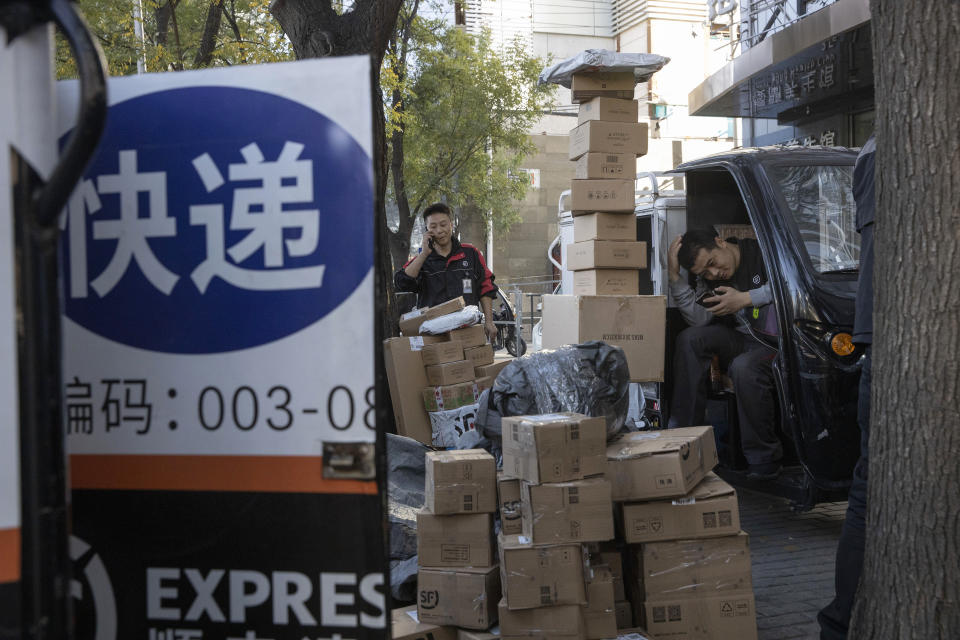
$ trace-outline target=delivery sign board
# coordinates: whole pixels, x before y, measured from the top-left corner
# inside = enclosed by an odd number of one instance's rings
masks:
[[[385,589],[380,502],[374,468],[374,355],[372,114],[368,59],[358,57],[114,79],[109,85],[110,107],[104,137],[62,216],[63,389],[74,519],[73,552],[78,636],[107,640],[136,637],[150,640],[256,638],[269,640],[385,637]],[[75,85],[60,92],[63,111],[75,102]]]

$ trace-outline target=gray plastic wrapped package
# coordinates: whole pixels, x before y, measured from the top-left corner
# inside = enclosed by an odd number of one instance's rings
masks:
[[[485,436],[498,443],[502,438],[501,417],[544,414],[570,411],[593,417],[606,417],[608,440],[620,432],[624,426],[629,408],[629,372],[625,356],[621,348],[599,341],[592,341],[583,344],[562,347],[556,350],[535,352],[513,361],[499,373],[492,388],[481,393],[477,424]],[[494,454],[500,463],[499,450]]]
[[[420,334],[440,335],[457,329],[471,326],[479,323],[482,319],[482,315],[477,306],[471,305],[458,311],[425,321],[419,328]]]
[[[417,549],[416,513],[424,506],[425,454],[432,449],[415,440],[392,434],[387,434],[387,480],[388,500],[389,546],[391,565],[390,585],[393,597],[399,600],[413,599],[417,569],[416,555]]]
[[[570,89],[572,77],[575,73],[592,72],[633,72],[637,82],[645,82],[671,60],[666,57],[649,53],[630,53],[618,52],[602,49],[589,49],[544,69],[539,76],[539,84],[558,84]]]

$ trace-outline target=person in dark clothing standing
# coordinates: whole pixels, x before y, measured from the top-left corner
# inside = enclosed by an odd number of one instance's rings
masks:
[[[777,351],[755,338],[753,333],[776,334],[776,315],[759,245],[754,239],[722,239],[712,229],[689,231],[672,242],[668,254],[668,273],[672,297],[690,327],[678,335],[674,363],[674,386],[669,424],[670,428],[704,424],[708,373],[712,358],[717,355],[726,366],[736,392],[742,449],[749,465],[749,476],[756,479],[774,479],[781,471],[782,445],[775,431],[775,405],[772,363]],[[681,266],[697,277],[696,290],[680,278]]]
[[[481,253],[472,245],[459,242],[454,236],[453,218],[449,207],[444,203],[434,203],[425,209],[423,216],[426,229],[420,253],[404,265],[395,275],[395,286],[397,291],[414,292],[418,294],[417,307],[431,307],[463,295],[466,305],[479,305],[484,315],[485,331],[490,341],[494,341],[497,332],[493,321],[492,304],[497,294],[494,274],[488,269]]]
[[[835,581],[835,599],[817,615],[821,630],[821,640],[842,640],[846,638],[856,593],[863,567],[866,520],[870,408],[873,286],[872,279],[874,251],[875,179],[875,140],[872,135],[862,148],[855,165],[853,180],[853,192],[856,203],[856,227],[861,236],[859,277],[856,300],[853,341],[865,345],[858,391],[858,422],[861,432],[860,456],[856,464],[848,497],[848,507],[837,551]]]

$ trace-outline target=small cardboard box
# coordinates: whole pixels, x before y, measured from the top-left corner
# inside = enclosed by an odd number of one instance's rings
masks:
[[[431,344],[425,344],[421,352],[421,354],[424,366],[428,366],[457,361],[465,359],[463,346],[460,342],[444,341]]]
[[[521,482],[521,507],[524,536],[536,543],[606,541],[614,538],[613,508],[610,483],[601,477],[574,481],[535,485],[525,482]]]
[[[475,367],[475,374],[477,378],[484,377],[490,377],[495,379],[501,370],[502,370],[514,360],[511,359],[505,359],[501,360],[495,360],[495,362],[491,364]]]
[[[599,120],[613,122],[637,122],[639,115],[638,100],[629,100],[605,97],[597,97],[580,103],[578,114],[578,124],[593,120]]]
[[[633,501],[680,497],[690,492],[718,463],[718,459],[712,426],[700,426],[657,431],[635,432],[625,435],[607,446],[608,469],[607,476],[613,486],[613,500],[618,501]]]
[[[492,539],[492,517],[489,513],[454,515],[435,515],[424,510],[417,513],[418,562],[420,566],[439,567],[489,567],[495,564]]]
[[[496,462],[492,455],[481,449],[469,449],[467,450],[435,451],[427,452],[425,456],[425,509],[437,515],[467,513],[493,513],[497,509],[496,486]]]
[[[641,543],[661,540],[698,538],[734,535],[740,530],[740,520],[736,490],[711,471],[694,489],[681,498],[641,503],[622,504],[624,540],[628,543]]]
[[[459,568],[453,569],[421,568],[418,572],[417,588],[418,614],[421,622],[482,630],[488,629],[497,619],[497,605],[501,599],[499,571],[497,567],[485,568]]]
[[[462,383],[424,388],[422,392],[423,402],[426,410],[430,412],[443,411],[462,407],[478,402],[480,386],[472,381]]]
[[[503,469],[506,474],[523,479],[534,484],[546,482],[563,482],[606,473],[606,422],[604,417],[591,418],[580,414],[566,412],[533,416],[503,417],[502,422]]]
[[[473,366],[470,360],[461,360],[453,362],[448,362],[440,364],[428,366],[425,369],[428,383],[433,386],[443,386],[456,384],[466,382],[471,382],[475,379]]]
[[[417,604],[406,607],[392,610],[391,615],[392,640],[457,640],[456,630],[451,627],[446,627],[418,622],[417,611]]]
[[[412,438],[424,444],[432,444],[432,428],[422,397],[422,390],[428,383],[421,355],[423,343],[418,337],[398,337],[385,340],[383,344],[385,365],[390,393],[398,434]]]
[[[471,347],[479,346],[487,344],[487,337],[483,325],[478,324],[472,326],[454,330],[446,334],[451,341],[457,341],[461,342],[464,349]]]
[[[569,160],[576,160],[586,153],[600,153],[623,154],[628,158],[646,155],[648,146],[648,128],[646,123],[632,123],[589,121],[578,126],[570,132],[569,145]],[[632,182],[635,178],[635,171],[624,177],[629,177]]]
[[[603,212],[596,212],[573,217],[574,227],[574,242],[577,243],[591,240],[636,241],[637,237],[637,221],[635,216],[630,214]]]
[[[492,345],[488,344],[469,348],[464,351],[464,357],[472,362],[474,368],[483,366],[494,363],[494,353]]]
[[[458,297],[435,306],[419,309],[415,309],[401,316],[399,326],[401,331],[404,336],[409,336],[416,335],[419,331],[420,326],[425,321],[462,310],[465,306],[465,302],[462,297]]]
[[[601,211],[631,213],[635,208],[635,185],[634,180],[612,179],[592,179],[580,180],[576,179],[571,181],[571,187],[570,204],[572,215]]]
[[[583,610],[586,630],[586,637],[590,640],[599,640],[617,637],[617,628],[613,582],[613,578],[608,568],[602,567],[593,570],[593,576],[587,580],[586,588],[587,596],[587,604]]]
[[[647,246],[645,242],[628,241],[591,240],[567,245],[567,269],[574,271],[598,269],[641,269],[646,267]]]
[[[520,479],[506,476],[500,471],[497,480],[500,513],[501,517],[501,528],[504,535],[522,534],[523,530],[523,524],[521,506],[521,496]]]
[[[626,72],[585,72],[573,74],[571,82],[571,93],[573,102],[582,102],[598,96],[602,96],[632,100],[637,82],[632,71]]]
[[[592,269],[573,272],[573,295],[636,295],[639,290],[640,270],[624,269]]]
[[[628,601],[622,600],[617,600],[615,603],[615,608],[616,622],[618,630],[626,629],[633,626],[633,617],[632,606]]]
[[[725,591],[748,591],[752,589],[751,564],[748,534],[741,532],[737,535],[693,540],[677,540],[646,543],[633,548],[635,567],[642,586],[642,594],[645,600],[678,599],[695,599]]]
[[[636,159],[633,155],[613,153],[591,152],[583,155],[576,161],[574,175],[574,179],[628,179],[636,175]]]
[[[644,604],[645,626],[656,637],[670,638],[674,640],[697,640],[704,638],[703,629],[709,629],[711,638],[727,638],[739,640],[758,640],[754,594],[748,591],[706,595],[696,599],[667,599],[649,600]]]
[[[554,606],[520,610],[510,610],[505,599],[500,602],[498,607],[500,624],[501,638],[515,638],[551,640],[585,640],[585,629],[581,607],[576,605]]]
[[[546,350],[570,344],[577,344],[591,340],[601,340],[624,349],[632,382],[663,381],[666,313],[666,296],[608,296],[544,295],[543,299],[542,344]]]
[[[524,536],[505,536],[501,534],[499,541],[502,587],[509,610],[527,609],[566,604],[579,605],[586,604],[586,595],[584,579],[584,560],[581,544],[535,545],[525,542]]]

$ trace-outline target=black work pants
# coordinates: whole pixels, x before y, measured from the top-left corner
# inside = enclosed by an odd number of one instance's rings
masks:
[[[860,456],[855,467],[848,498],[848,507],[837,551],[835,581],[836,594],[834,600],[817,615],[821,630],[821,640],[844,640],[847,635],[853,605],[863,566],[867,501],[868,459],[871,371],[871,347],[868,346],[864,357],[858,392],[858,422],[861,432]]]
[[[674,383],[669,424],[671,428],[704,424],[709,368],[714,354],[719,356],[733,382],[737,403],[742,449],[747,462],[754,465],[778,461],[782,458],[782,446],[775,430],[775,406],[772,361],[776,354],[774,350],[748,335],[722,324],[710,324],[704,326],[690,327],[680,333],[677,339],[674,362]]]

